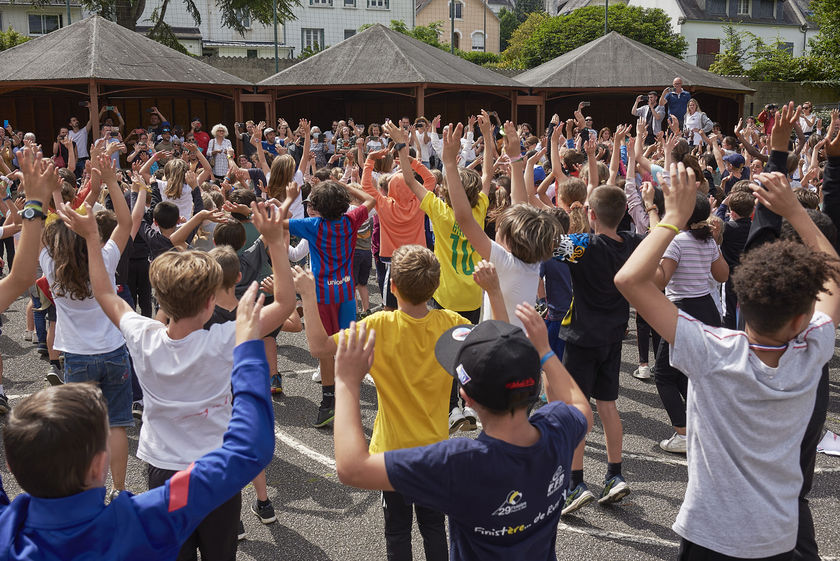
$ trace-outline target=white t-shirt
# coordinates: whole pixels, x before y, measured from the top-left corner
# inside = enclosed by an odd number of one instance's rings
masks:
[[[165,192],[167,186],[167,182],[163,180],[158,180],[158,187],[160,191],[162,201],[167,201],[175,204],[178,208],[180,216],[188,220],[193,216],[194,205],[192,197],[192,190],[188,184],[184,184],[179,198],[170,198]]]
[[[707,326],[681,311],[677,321],[674,344],[670,346],[670,364],[686,374],[689,380],[687,403],[688,484],[684,500],[673,526],[674,531],[684,538],[708,549],[737,558],[771,557],[792,550],[797,541],[798,495],[803,482],[799,460],[802,439],[812,413],[822,368],[834,355],[835,328],[829,317],[819,312],[814,314],[807,328],[789,343],[776,368],[764,364],[751,349],[745,332]]]
[[[137,452],[137,457],[158,468],[173,470],[186,469],[191,463],[210,451],[220,447],[232,413],[231,376],[235,343],[235,322],[212,325],[209,330],[199,329],[178,340],[169,338],[164,324],[129,311],[120,319],[120,329],[125,338],[144,396],[144,412]]]
[[[87,128],[83,127],[76,131],[70,129],[68,133],[69,137],[76,145],[77,157],[80,158],[84,158],[89,157],[88,144],[88,132]]]
[[[416,131],[414,132],[418,145],[420,149],[419,158],[423,162],[428,162],[429,160],[432,146],[431,135],[428,143],[424,143],[423,138],[423,134]]]
[[[125,342],[120,332],[106,315],[93,296],[82,300],[71,299],[69,295],[61,296],[56,295],[54,284],[55,280],[54,261],[44,247],[39,254],[39,263],[53,292],[57,315],[56,329],[54,345],[55,350],[84,355],[93,355],[109,353],[121,347]],[[121,254],[115,242],[109,239],[102,249],[102,255],[108,275],[116,291],[114,276]]]
[[[516,306],[523,302],[535,303],[539,279],[539,263],[528,264],[515,257],[511,253],[495,242],[491,242],[491,252],[489,260],[496,268],[501,290],[504,295],[505,303],[508,315],[508,322],[522,328],[522,323],[515,314]],[[485,291],[483,307],[482,319],[488,319],[492,318],[492,312],[489,297]]]
[[[298,196],[289,208],[289,218],[300,219],[305,217],[302,195],[298,193]],[[305,182],[303,173],[298,169],[293,176],[293,180],[299,188],[302,188]],[[270,172],[266,176],[267,183],[270,179]],[[267,199],[267,191],[265,191],[264,195]]]
[[[692,131],[695,129],[702,129],[702,120],[700,111],[695,111],[695,114],[686,114],[684,128],[689,134],[693,136],[693,145],[698,146],[702,143],[702,138],[700,134]]]

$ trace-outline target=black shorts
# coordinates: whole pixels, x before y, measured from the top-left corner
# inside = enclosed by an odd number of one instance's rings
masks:
[[[372,267],[372,252],[368,249],[356,249],[354,251],[352,273],[355,285],[360,285],[367,286],[369,280]]]
[[[594,347],[582,347],[566,341],[563,363],[588,400],[591,396],[600,401],[615,401],[618,397],[622,342]]]
[[[384,306],[393,309],[397,309],[398,305],[395,295],[390,290],[391,275],[390,271],[391,263],[391,257],[380,257],[380,261],[385,265],[385,276],[383,284],[383,291],[382,298]]]

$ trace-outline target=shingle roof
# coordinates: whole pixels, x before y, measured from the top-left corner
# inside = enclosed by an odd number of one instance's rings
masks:
[[[516,76],[516,80],[527,86],[535,88],[584,89],[607,88],[638,88],[639,91],[670,86],[675,76],[680,76],[685,86],[692,86],[743,93],[755,91],[741,84],[705,70],[630,39],[616,32],[606,35],[532,69]]]
[[[185,84],[246,86],[251,85],[244,80],[172,49],[99,16],[91,16],[71,25],[34,39],[0,53],[0,82],[45,81],[65,81],[95,78],[100,81],[120,81]]]
[[[687,20],[732,22],[732,24],[745,23],[765,23],[779,25],[801,25],[802,22],[796,12],[796,8],[792,7],[789,2],[784,2],[782,13],[782,20],[778,21],[773,17],[742,16],[738,15],[733,16],[727,15],[712,15],[707,13],[699,4],[697,0],[676,0],[676,2],[685,15]]]
[[[260,86],[348,86],[402,84],[521,88],[521,84],[496,72],[482,67],[382,25],[377,24],[260,82]]]

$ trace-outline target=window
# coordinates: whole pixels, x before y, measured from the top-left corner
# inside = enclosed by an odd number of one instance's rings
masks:
[[[304,49],[308,47],[318,50],[324,48],[324,29],[302,28],[302,48]]]
[[[247,49],[246,54],[247,58],[257,58],[259,52],[255,49]]]
[[[42,35],[56,30],[62,27],[62,15],[33,14],[29,14],[28,18],[29,24],[29,35]]]
[[[333,5],[333,0],[309,0],[309,4],[310,6],[321,7],[332,7]]]
[[[370,8],[385,9],[389,9],[389,0],[367,0],[367,7]]]
[[[236,9],[235,12],[236,17],[240,22],[244,28],[249,29],[251,28],[250,14],[246,11],[242,9]]]
[[[702,38],[697,38],[697,56],[696,65],[701,68],[708,70],[717,55],[720,51],[720,39]]]
[[[485,51],[485,38],[483,32],[479,31],[472,32],[472,51]]]
[[[751,0],[737,0],[737,15],[751,15]]]
[[[356,30],[354,29],[345,29],[344,32],[344,39],[348,39],[356,34]]]
[[[356,7],[356,0],[343,0],[344,2],[344,6],[347,7]]]
[[[793,55],[794,44],[791,42],[782,42],[778,44],[779,48],[779,49],[788,53],[791,55]]]
[[[460,32],[456,30],[453,35],[453,47],[456,49],[460,49],[460,40],[461,36]]]
[[[463,19],[463,2],[456,1],[454,5],[455,12],[453,17],[456,19]],[[451,1],[449,3],[449,17],[452,18],[452,7],[453,5]]]

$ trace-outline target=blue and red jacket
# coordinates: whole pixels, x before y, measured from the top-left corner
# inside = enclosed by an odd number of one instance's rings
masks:
[[[203,456],[188,468],[175,474],[165,485],[138,495],[124,492],[108,505],[104,505],[105,487],[96,488],[63,498],[45,499],[21,493],[11,504],[0,483],[0,560],[60,560],[83,559],[156,560],[175,559],[183,543],[207,515],[247,485],[271,460],[274,449],[274,416],[270,396],[268,366],[262,341],[253,339],[234,348],[234,366],[232,376],[234,400],[232,416],[221,447]]]

